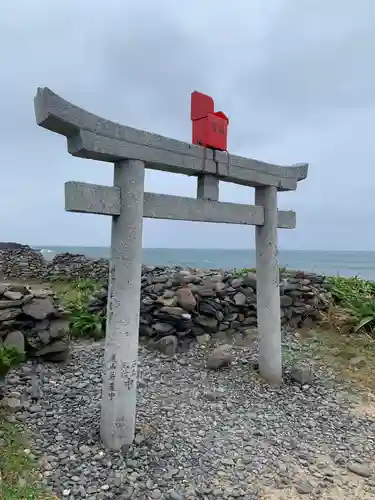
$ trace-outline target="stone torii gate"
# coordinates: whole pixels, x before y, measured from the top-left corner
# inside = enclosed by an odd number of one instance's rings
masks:
[[[277,211],[277,191],[296,191],[298,181],[307,178],[308,164],[282,167],[205,148],[118,124],[94,115],[66,101],[47,88],[38,88],[34,101],[37,125],[67,137],[67,150],[72,156],[114,163],[114,186],[106,186],[75,182],[65,183],[65,209],[68,211],[112,216],[111,255],[101,413],[101,436],[105,447],[115,450],[130,446],[134,438],[136,405],[137,368],[142,256],[142,226],[143,218],[197,221],[249,225],[256,225],[257,306],[258,330],[260,341],[260,373],[268,383],[278,384],[282,383],[282,361],[277,228],[293,229],[297,221],[293,211]],[[144,192],[145,168],[197,176],[197,198],[191,198]],[[219,180],[255,188],[255,205],[219,202]]]

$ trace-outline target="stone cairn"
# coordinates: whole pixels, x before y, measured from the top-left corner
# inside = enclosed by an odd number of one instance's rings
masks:
[[[256,303],[256,274],[250,271],[238,277],[227,271],[189,269],[143,266],[142,279],[140,321],[140,336],[152,341],[163,350],[173,352],[193,339],[203,343],[212,339],[252,335],[257,322]],[[301,272],[288,272],[281,275],[280,287],[281,299],[281,316],[283,324],[295,328],[303,326],[310,326],[320,320],[322,311],[327,310],[331,298],[323,276]],[[105,316],[107,305],[107,286],[106,283],[94,297],[89,307],[92,312]]]
[[[47,267],[47,263],[41,254],[31,248],[27,245],[22,245],[14,243],[2,243],[0,246],[0,278],[5,279],[12,278],[22,280],[39,280],[45,278]]]
[[[76,280],[83,279],[100,280],[108,278],[109,266],[107,259],[89,259],[84,255],[68,253],[69,252],[55,255],[52,261],[47,264],[46,273],[45,277],[52,280],[65,279]]]
[[[0,283],[0,345],[16,347],[20,352],[26,352],[29,356],[48,361],[65,361],[69,352],[68,332],[69,328],[69,320],[66,316],[64,310],[58,305],[51,290],[43,289],[35,289],[23,285]]]
[[[28,246],[15,243],[0,243],[0,279],[26,281],[44,280],[48,281],[61,280],[71,280],[86,279],[99,280],[107,278],[109,268],[107,259],[90,259],[83,255],[78,254],[66,253],[59,254],[54,257],[52,261],[47,262],[40,252]]]

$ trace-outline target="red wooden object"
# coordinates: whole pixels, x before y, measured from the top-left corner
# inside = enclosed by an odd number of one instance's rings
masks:
[[[192,131],[192,143],[200,146],[218,150],[227,151],[227,132],[229,120],[227,116],[222,111],[216,112],[214,110],[214,101],[210,96],[194,91],[191,95],[191,109]]]

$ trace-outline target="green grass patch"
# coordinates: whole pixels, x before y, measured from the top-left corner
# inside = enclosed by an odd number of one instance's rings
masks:
[[[8,421],[5,409],[0,407],[0,496],[1,500],[52,500],[57,498],[52,496],[46,491],[41,483],[36,460],[30,452],[29,444],[21,427]]]

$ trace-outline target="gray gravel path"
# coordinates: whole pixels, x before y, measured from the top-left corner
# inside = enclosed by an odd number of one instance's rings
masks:
[[[206,370],[205,363],[208,348],[197,346],[187,353],[170,358],[140,347],[140,373],[137,433],[134,445],[126,455],[104,451],[99,439],[99,412],[102,363],[102,344],[77,345],[70,361],[63,366],[41,365],[39,375],[41,392],[39,401],[30,401],[31,365],[27,364],[9,375],[9,396],[17,419],[24,421],[34,437],[33,453],[38,457],[43,478],[59,498],[96,500],[103,499],[164,499],[177,500],[242,498],[247,500],[260,499],[304,498],[308,499],[375,498],[375,417],[355,414],[345,390],[321,377],[311,386],[300,386],[287,383],[279,390],[263,385],[250,366],[251,356],[248,349],[240,348],[235,349],[235,361],[231,367],[216,371]]]

